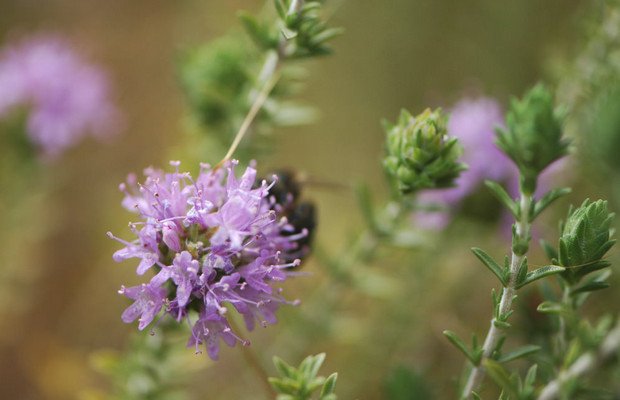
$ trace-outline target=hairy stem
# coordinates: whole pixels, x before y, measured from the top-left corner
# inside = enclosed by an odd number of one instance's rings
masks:
[[[279,69],[283,61],[289,54],[289,43],[286,37],[282,36],[279,42],[278,49],[269,52],[258,75],[259,89],[258,94],[254,91],[250,93],[254,100],[237,133],[228,151],[222,160],[215,166],[214,170],[218,169],[226,162],[230,160],[239,145],[251,126],[259,112],[269,97],[269,95],[279,79]],[[304,4],[304,0],[292,0],[287,15],[291,15],[298,12]]]
[[[558,344],[557,354],[562,355],[567,350],[568,328],[568,324],[567,317],[561,313],[559,316],[559,328],[557,336],[557,346]],[[568,282],[564,282],[564,285],[562,297],[562,302],[564,306],[569,308],[572,312],[576,311],[574,302],[571,300],[570,296],[571,286]]]
[[[226,161],[230,160],[241,141],[249,129],[255,118],[269,96],[269,94],[275,85],[278,79],[278,75],[273,75],[269,81],[265,83],[265,84],[254,101],[248,113],[244,119],[239,130],[234,139],[227,153],[214,169],[217,169],[223,165]]]
[[[615,327],[608,333],[598,350],[589,352],[582,355],[566,370],[559,373],[558,377],[547,384],[540,393],[538,400],[550,400],[558,398],[565,383],[580,377],[593,370],[602,363],[615,355],[620,347],[620,323],[617,323]]]
[[[502,335],[502,330],[496,325],[497,317],[493,317],[490,326],[484,342],[481,363],[473,367],[469,375],[461,395],[461,399],[470,399],[473,391],[477,391],[481,384],[485,374],[484,368],[481,364],[484,359],[489,359],[497,349],[498,343]],[[516,295],[516,288],[518,271],[525,257],[525,253],[517,254],[513,248],[511,259],[508,284],[503,289],[501,297],[497,316],[506,315],[511,311],[513,301]],[[532,196],[521,193],[519,206],[520,210],[519,214],[520,218],[516,222],[516,227],[515,234],[520,242],[524,242],[530,239],[530,223],[529,219],[530,209],[532,202]]]

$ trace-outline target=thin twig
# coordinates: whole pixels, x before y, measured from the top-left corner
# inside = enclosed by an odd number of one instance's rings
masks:
[[[558,377],[547,384],[540,393],[538,400],[552,400],[558,398],[562,388],[566,382],[580,377],[593,370],[602,363],[614,355],[620,347],[620,322],[618,322],[614,328],[607,334],[600,347],[597,351],[593,351],[586,353],[581,356],[566,370],[559,373]]]
[[[269,95],[279,79],[280,75],[278,71],[283,59],[288,56],[288,41],[283,34],[279,42],[277,51],[273,51],[268,54],[264,63],[258,76],[258,82],[262,85],[261,89],[256,96],[248,113],[244,119],[228,151],[224,157],[213,169],[214,171],[220,168],[231,158],[252,124],[257,115],[269,97]],[[304,0],[292,0],[288,10],[287,15],[291,15],[298,12],[304,4]]]
[[[257,115],[260,110],[268,98],[271,91],[275,85],[279,77],[278,75],[274,75],[263,87],[254,101],[248,113],[244,119],[238,132],[226,155],[214,168],[215,171],[220,168],[225,162],[229,161]]]
[[[482,363],[485,359],[489,359],[492,355],[496,348],[501,336],[500,328],[496,324],[496,319],[493,318],[483,345],[483,354],[479,365],[473,367],[469,375],[461,396],[462,399],[469,399],[473,391],[477,391],[481,384],[485,373]],[[510,312],[513,301],[516,295],[516,288],[518,272],[526,254],[519,255],[512,251],[509,280],[507,285],[503,289],[499,307],[498,316],[505,315]],[[530,237],[530,228],[529,213],[532,200],[531,196],[521,194],[520,205],[520,218],[516,223],[516,236],[521,239]]]

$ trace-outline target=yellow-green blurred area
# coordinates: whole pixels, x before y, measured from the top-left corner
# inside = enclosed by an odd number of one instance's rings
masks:
[[[178,80],[177,63],[182,50],[214,39],[239,26],[236,14],[241,9],[260,11],[264,2],[245,0],[120,1],[0,0],[0,38],[3,42],[38,31],[65,34],[89,60],[105,66],[113,80],[116,99],[125,116],[125,131],[109,144],[86,140],[34,175],[12,170],[20,195],[3,214],[0,253],[0,399],[94,399],[110,390],[108,380],[96,368],[110,351],[123,351],[137,327],[124,324],[119,317],[129,301],[117,293],[121,284],[137,284],[134,262],[115,263],[110,256],[120,245],[106,237],[107,230],[126,237],[128,220],[137,218],[122,208],[118,185],[130,173],[151,165],[166,168],[170,157],[182,158],[188,130],[188,112]],[[258,167],[263,172],[283,166],[302,171],[314,181],[330,184],[306,186],[304,196],[315,201],[320,212],[316,245],[325,253],[345,256],[347,244],[364,226],[350,184],[367,181],[378,203],[389,196],[380,163],[385,135],[379,122],[384,118],[394,120],[403,106],[416,114],[428,106],[450,106],[464,95],[491,95],[506,105],[511,95],[520,95],[539,80],[558,81],[557,70],[568,69],[585,42],[584,18],[596,13],[596,3],[576,0],[516,1],[341,0],[330,5],[331,25],[345,27],[346,33],[334,41],[334,55],[307,63],[308,75],[302,101],[315,106],[321,115],[315,124],[274,131],[274,150]],[[464,359],[441,334],[447,328],[468,339],[472,331],[483,337],[491,312],[490,290],[498,284],[468,251],[473,245],[485,249],[500,260],[509,249],[509,237],[498,233],[498,224],[481,217],[486,210],[471,206],[475,213],[459,216],[445,232],[428,234],[429,247],[412,252],[382,248],[372,265],[355,267],[356,285],[336,281],[314,257],[303,266],[305,274],[286,282],[285,296],[303,300],[300,306],[280,309],[278,324],[243,335],[252,341],[251,348],[271,375],[276,373],[270,361],[274,354],[295,365],[308,354],[328,353],[321,373],[340,372],[336,391],[341,399],[386,399],[385,380],[400,365],[422,375],[438,398],[452,398]],[[185,347],[184,337],[175,341],[184,359],[178,365],[191,375],[186,386],[194,399],[266,399],[259,376],[249,367],[241,349],[223,346],[218,363]],[[557,220],[566,214],[568,205],[587,198],[611,197],[617,178],[590,170],[584,158],[571,162],[567,177],[576,190],[538,222],[537,233],[554,243],[557,239]],[[513,342],[524,341],[531,327],[545,321],[534,309],[542,297],[532,289],[518,298]],[[612,278],[613,288],[594,295],[586,312],[593,317],[618,310],[617,279]],[[530,263],[541,266],[547,260],[535,244]],[[198,150],[211,159],[224,156],[206,148]],[[4,200],[14,196],[3,183],[0,193]],[[495,204],[483,192],[483,204]]]

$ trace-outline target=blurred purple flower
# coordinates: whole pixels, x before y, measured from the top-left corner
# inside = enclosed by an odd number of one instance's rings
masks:
[[[127,241],[108,235],[124,244],[124,248],[113,254],[116,261],[138,257],[137,275],[142,275],[151,267],[158,272],[149,282],[132,288],[123,288],[120,292],[135,301],[123,314],[122,318],[126,323],[139,319],[139,329],[144,329],[163,310],[178,320],[185,319],[194,326],[187,346],[195,346],[197,352],[201,344],[206,344],[208,354],[213,360],[218,358],[220,338],[231,347],[238,341],[248,344],[233,332],[228,321],[226,303],[242,315],[248,329],[252,330],[257,321],[264,326],[275,323],[275,312],[280,304],[289,303],[272,284],[285,280],[291,267],[299,265],[299,257],[290,262],[285,261],[305,255],[296,242],[308,236],[307,229],[295,234],[295,228],[284,218],[280,218],[285,205],[277,204],[275,197],[269,195],[270,186],[265,181],[255,185],[256,170],[249,166],[240,178],[235,177],[234,168],[237,162],[230,162],[223,169],[214,170],[203,164],[197,179],[178,171],[179,163],[174,161],[175,172],[169,173],[153,169],[146,169],[146,181],[140,186],[133,175],[128,178],[128,185],[122,184],[120,189],[125,193],[124,206],[140,215],[142,222],[131,224],[136,240]],[[190,310],[198,311],[196,320],[192,321]]]
[[[102,138],[118,132],[120,125],[119,112],[109,100],[109,83],[103,71],[97,67],[89,64],[76,53],[64,38],[53,36],[36,36],[19,41],[0,50],[0,119],[18,107],[25,108],[28,112],[26,123],[27,135],[42,157],[48,159],[56,157],[67,148],[72,146],[83,136],[89,134]]]
[[[463,147],[462,161],[468,165],[468,170],[462,172],[456,183],[457,187],[440,190],[428,190],[421,193],[418,198],[421,210],[414,214],[415,224],[424,228],[438,230],[445,228],[451,221],[452,215],[463,199],[482,187],[482,183],[487,179],[503,182],[510,196],[517,197],[519,192],[519,175],[518,170],[511,160],[495,146],[495,127],[503,125],[503,117],[500,106],[495,100],[488,98],[477,99],[464,99],[457,103],[452,110],[448,125],[448,133],[458,138]],[[566,159],[561,159],[551,165],[540,175],[535,195],[538,199],[551,188],[557,186],[557,182],[565,180],[564,173],[567,163]],[[513,219],[507,213],[502,219],[503,231],[509,232]]]
[[[494,144],[495,128],[503,124],[503,117],[500,106],[495,100],[489,98],[463,99],[455,105],[451,112],[448,124],[448,134],[458,138],[463,147],[463,154],[461,160],[468,165],[468,169],[462,172],[454,188],[439,190],[429,190],[420,194],[418,199],[421,206],[439,205],[451,210],[458,206],[461,201],[480,187],[485,179],[506,180],[516,171],[509,158],[504,155]],[[431,212],[421,211],[415,214],[416,224],[423,227],[433,229],[441,229],[449,223],[451,218],[447,212],[442,210],[438,212]]]

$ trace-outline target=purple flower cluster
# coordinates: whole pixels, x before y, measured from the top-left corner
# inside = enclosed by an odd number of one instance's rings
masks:
[[[303,252],[296,243],[308,235],[307,229],[293,234],[295,228],[281,214],[282,207],[269,192],[275,181],[269,184],[265,181],[256,184],[256,170],[250,165],[239,179],[234,174],[235,162],[230,162],[223,168],[215,170],[204,164],[196,180],[187,173],[179,172],[179,162],[172,162],[176,172],[169,173],[147,168],[145,183],[138,185],[135,176],[130,176],[127,184],[122,184],[121,189],[125,194],[123,206],[139,214],[143,222],[129,224],[137,238],[130,242],[108,235],[126,245],[113,256],[117,262],[132,258],[140,259],[136,272],[141,276],[150,269],[157,271],[149,282],[133,287],[121,288],[120,293],[135,301],[122,315],[123,322],[130,323],[138,318],[140,331],[148,326],[162,310],[179,321],[186,319],[193,326],[188,346],[195,346],[198,352],[200,344],[206,344],[207,352],[212,359],[218,359],[220,338],[231,347],[238,342],[248,345],[231,328],[227,315],[230,307],[242,315],[248,330],[252,330],[257,322],[264,326],[276,323],[275,312],[281,303],[292,303],[283,298],[273,284],[284,281],[289,274],[287,270],[298,265]],[[197,311],[197,318],[189,310]],[[299,257],[290,262],[286,262],[295,256]]]
[[[28,112],[26,124],[27,135],[42,157],[49,159],[57,156],[67,148],[75,144],[83,135],[90,134],[100,137],[104,137],[116,132],[119,127],[119,111],[109,102],[109,83],[102,70],[85,62],[64,39],[56,36],[35,36],[6,47],[0,51],[0,118],[4,117],[17,108],[25,108]]]

